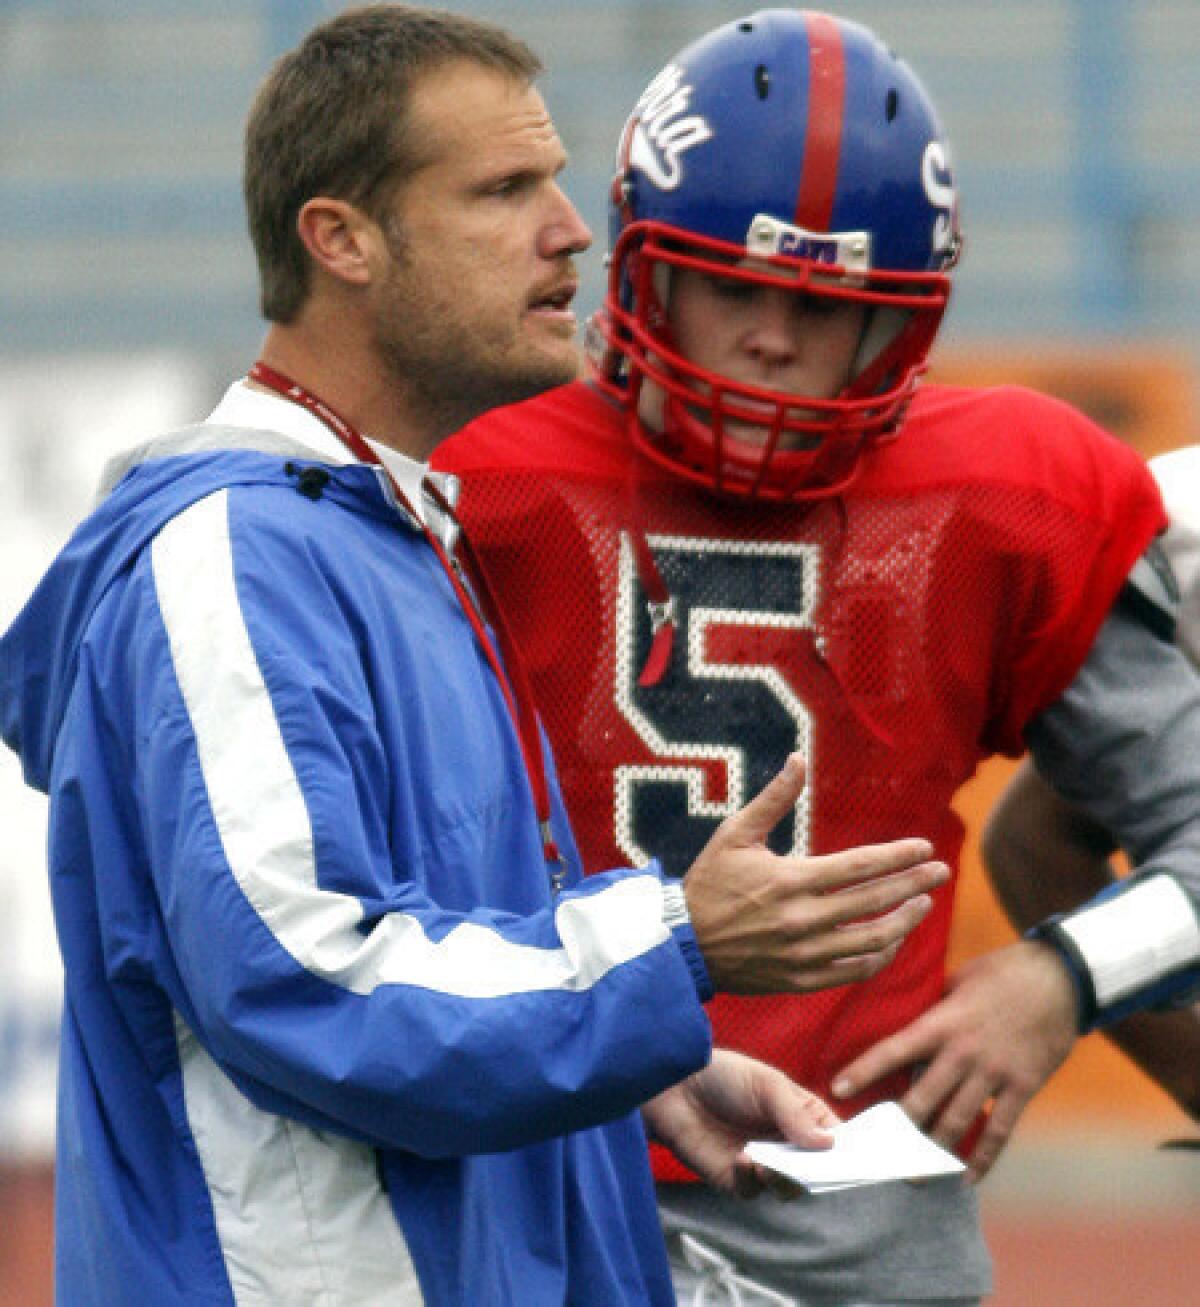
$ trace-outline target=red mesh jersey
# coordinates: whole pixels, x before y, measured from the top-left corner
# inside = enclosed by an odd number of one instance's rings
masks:
[[[777,851],[817,852],[922,834],[955,867],[963,834],[950,800],[985,755],[1020,752],[1024,724],[1069,684],[1132,563],[1164,523],[1157,491],[1139,456],[1059,402],[1019,389],[976,391],[930,386],[918,393],[900,439],[878,450],[848,494],[808,506],[749,506],[721,503],[635,457],[624,435],[621,413],[581,382],[483,418],[442,447],[435,463],[463,476],[462,514],[528,663],[587,871],[660,859],[670,872],[683,873],[721,819],[758,791],[796,748],[809,760],[807,792],[771,841]],[[717,997],[710,1006],[716,1041],[767,1059],[825,1096],[833,1074],[869,1045],[913,1019],[942,994],[952,883],[890,967],[870,981],[805,997]],[[656,685],[637,684],[651,645],[651,620],[632,542],[641,530],[674,602],[677,630],[669,665]],[[852,1112],[904,1088],[893,1081],[848,1107]],[[654,1160],[660,1178],[687,1174],[663,1152]]]

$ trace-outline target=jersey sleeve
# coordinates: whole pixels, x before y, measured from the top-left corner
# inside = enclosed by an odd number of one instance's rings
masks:
[[[685,959],[663,920],[661,879],[651,870],[616,870],[552,899],[532,820],[513,813],[515,790],[502,787],[474,807],[470,782],[498,762],[472,752],[474,736],[488,737],[487,712],[462,741],[450,716],[457,675],[452,649],[432,650],[444,663],[420,674],[450,682],[444,725],[448,763],[437,785],[398,777],[379,696],[356,649],[364,641],[352,590],[331,594],[329,578],[303,550],[276,548],[268,537],[243,548],[231,533],[226,496],[216,494],[165,528],[152,548],[154,634],[129,670],[139,738],[134,785],[169,956],[161,976],[180,1014],[220,1066],[258,1106],[370,1142],[435,1157],[507,1149],[617,1117],[705,1063],[710,1030]],[[411,822],[434,835],[410,839],[396,787],[415,793]],[[429,749],[416,734],[396,747],[419,755]],[[422,780],[427,757],[412,762]]]
[[[1016,619],[1009,646],[997,660],[1000,680],[989,745],[1012,756],[1024,750],[1024,726],[1062,694],[1077,673],[1134,564],[1166,523],[1161,498],[1142,457],[1065,403],[1019,391],[1021,402],[1014,413],[1018,436],[1006,452],[1029,490],[1023,521],[1013,516],[1007,582]]]
[[[1169,527],[1163,539],[1164,549],[1173,570],[1180,594],[1177,636],[1178,644],[1196,665],[1200,666],[1200,446],[1191,446],[1161,456],[1151,461],[1150,466],[1160,487],[1169,518]]]

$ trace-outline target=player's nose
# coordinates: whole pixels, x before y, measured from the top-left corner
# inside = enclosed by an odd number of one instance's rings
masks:
[[[773,365],[790,363],[800,356],[807,324],[793,310],[794,296],[789,292],[774,288],[767,288],[755,298],[754,319],[745,336],[745,346],[751,356]]]

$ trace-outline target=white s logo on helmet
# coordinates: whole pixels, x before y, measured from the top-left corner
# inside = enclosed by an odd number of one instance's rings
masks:
[[[957,202],[956,191],[952,181],[947,150],[943,142],[934,140],[926,146],[922,160],[922,182],[926,197],[932,207],[942,210],[935,222],[932,237],[932,245],[935,253],[948,256],[953,250],[955,243],[954,213]]]

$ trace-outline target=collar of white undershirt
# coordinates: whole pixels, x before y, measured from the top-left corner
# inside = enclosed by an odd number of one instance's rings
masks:
[[[298,404],[277,395],[253,388],[244,378],[231,385],[206,422],[214,424],[267,429],[285,435],[309,447],[321,461],[341,465],[358,462],[320,419]],[[437,483],[451,504],[456,500],[455,479],[429,470],[428,465],[405,455],[365,435],[368,444],[379,457],[415,511],[430,525],[440,516],[421,492],[421,483],[427,478]]]

